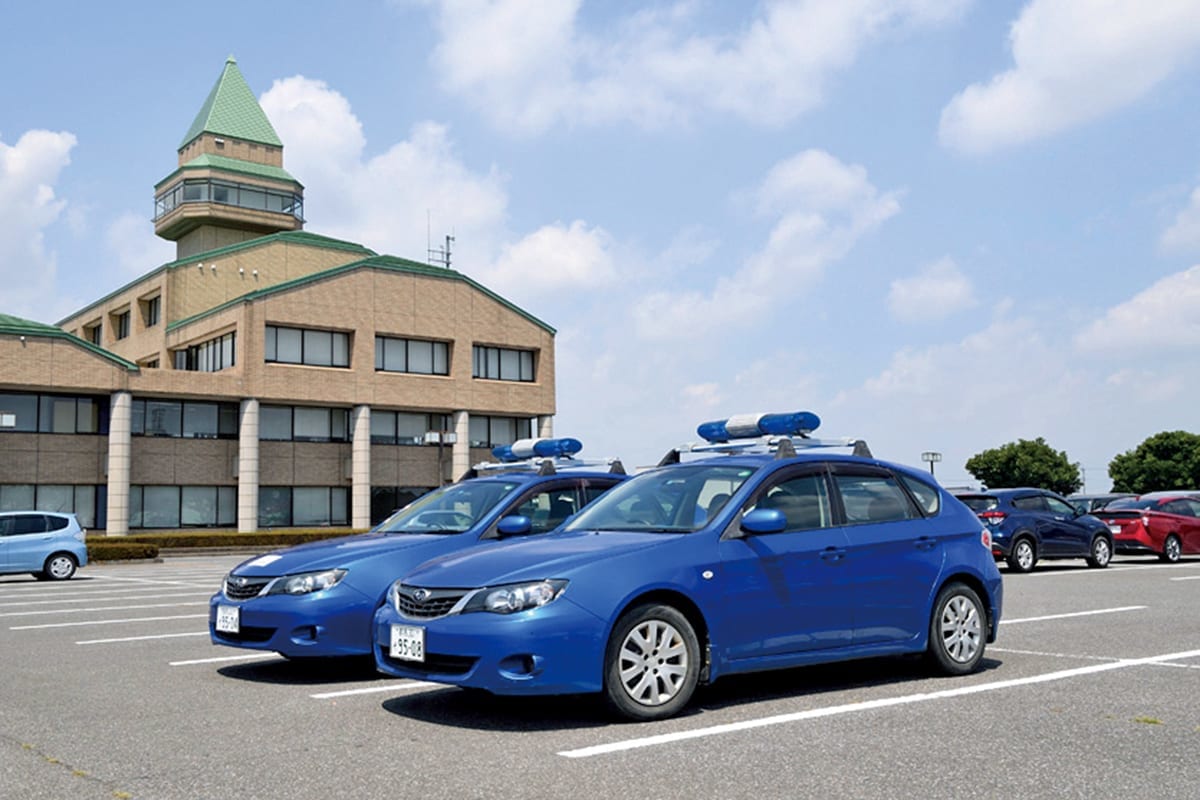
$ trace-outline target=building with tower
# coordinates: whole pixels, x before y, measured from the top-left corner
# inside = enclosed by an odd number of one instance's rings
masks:
[[[424,491],[463,473],[497,444],[553,433],[555,329],[465,275],[448,268],[377,253],[362,245],[304,231],[304,186],[284,169],[283,145],[231,56],[179,146],[177,166],[155,186],[153,221],[157,235],[176,243],[176,257],[50,326],[0,313],[0,509],[73,510],[86,527],[120,535],[131,530],[199,527],[262,528],[337,524],[365,528]]]

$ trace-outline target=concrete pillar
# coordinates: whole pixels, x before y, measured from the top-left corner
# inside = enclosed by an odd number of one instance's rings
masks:
[[[352,445],[352,458],[351,523],[353,528],[369,528],[371,523],[370,515],[371,507],[371,411],[370,405],[361,405],[354,408],[351,415]]]
[[[554,419],[552,415],[545,415],[536,418],[536,430],[535,437],[540,438],[554,438],[553,421]]]
[[[456,480],[464,474],[471,467],[469,427],[469,413],[465,411],[454,411],[452,415],[452,427],[456,437],[452,452],[452,459],[451,480]]]
[[[253,532],[258,530],[259,494],[259,403],[257,399],[245,399],[241,401],[239,427],[239,442],[237,464],[238,492],[238,532]]]
[[[107,476],[107,499],[106,534],[112,536],[129,534],[129,512],[132,398],[128,391],[113,392],[111,399],[108,441]]]

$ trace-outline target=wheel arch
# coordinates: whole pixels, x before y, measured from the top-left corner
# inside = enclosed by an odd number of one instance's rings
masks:
[[[968,572],[956,572],[944,578],[932,594],[930,600],[930,614],[934,613],[932,606],[934,602],[943,589],[952,583],[961,583],[972,589],[980,599],[986,617],[987,643],[994,642],[997,631],[995,612],[989,600],[991,596],[987,590],[984,581],[978,576]]]
[[[686,594],[678,590],[667,588],[656,588],[631,597],[624,604],[613,618],[606,636],[606,642],[611,636],[618,621],[633,608],[648,604],[659,604],[673,607],[685,616],[693,628],[702,652],[702,661],[700,679],[701,683],[707,683],[711,665],[711,638],[707,620],[697,604]]]

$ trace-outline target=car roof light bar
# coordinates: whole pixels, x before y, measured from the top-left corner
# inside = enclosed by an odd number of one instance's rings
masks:
[[[551,475],[563,470],[602,469],[613,474],[627,474],[622,462],[618,458],[595,459],[579,459],[573,456],[584,447],[578,438],[551,438],[521,439],[509,445],[500,445],[493,448],[492,452],[497,462],[482,462],[475,465],[464,474],[460,480],[477,477],[484,472],[533,471],[543,475]]]
[[[567,437],[562,438],[545,438],[523,439],[518,440],[509,445],[498,445],[492,449],[493,456],[502,462],[514,462],[535,457],[551,458],[570,457],[582,450],[583,445],[580,440]]]
[[[821,425],[819,418],[811,412],[801,411],[793,413],[761,413],[734,415],[727,419],[703,423],[697,429],[697,435],[711,443],[725,443],[733,440],[772,435],[777,436],[800,436],[805,437]]]

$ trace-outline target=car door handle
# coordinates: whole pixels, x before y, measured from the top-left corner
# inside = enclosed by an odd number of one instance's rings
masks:
[[[823,560],[833,562],[841,560],[846,554],[846,550],[843,548],[838,548],[830,546],[823,550],[820,554],[820,558]]]
[[[937,546],[938,542],[937,540],[931,537],[922,536],[913,542],[918,549],[923,550],[928,550]]]

